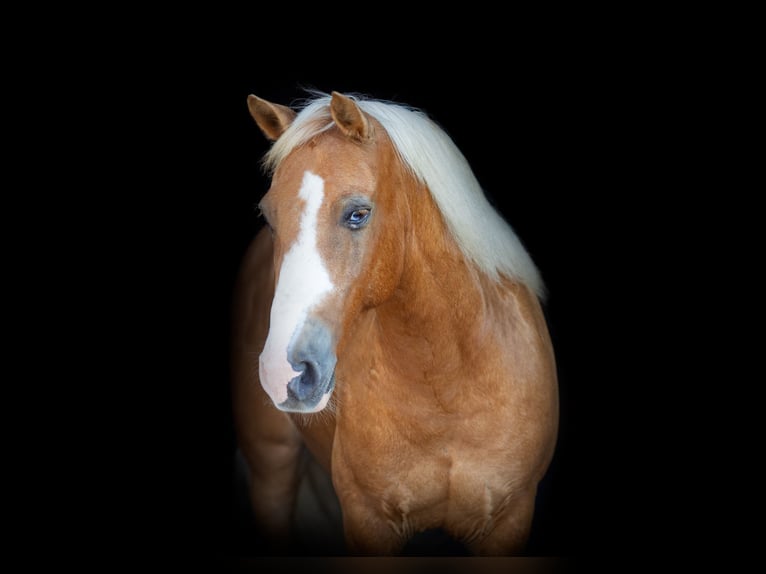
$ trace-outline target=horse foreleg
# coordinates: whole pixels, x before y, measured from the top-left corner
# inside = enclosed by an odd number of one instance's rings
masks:
[[[406,541],[406,537],[395,529],[393,525],[384,519],[379,512],[373,510],[367,506],[351,504],[347,500],[343,507],[343,522],[346,545],[351,555],[368,556],[385,556],[396,555],[401,549]]]
[[[274,290],[272,241],[269,231],[264,228],[252,243],[244,256],[234,296],[232,342],[232,388],[233,410],[238,446],[247,463],[250,476],[250,496],[257,526],[272,549],[284,548],[290,538],[292,518],[297,496],[302,445],[301,436],[287,415],[276,408],[261,386],[258,376],[259,358],[269,331],[269,311]]]
[[[373,496],[361,488],[351,467],[345,463],[345,455],[342,443],[336,435],[333,456],[333,482],[342,510],[344,535],[348,551],[351,555],[372,556],[388,556],[397,554],[405,544],[407,536],[406,521],[396,520],[394,516],[387,517],[386,512],[391,510],[381,497]]]
[[[494,520],[492,529],[485,536],[467,543],[471,553],[478,556],[513,556],[522,554],[528,539],[534,514],[536,490],[529,491],[515,495]]]
[[[269,545],[269,550],[282,550],[286,548],[291,536],[291,526],[300,478],[300,467],[303,442],[299,432],[286,414],[275,408],[248,366],[246,353],[242,353],[241,360],[235,363],[234,416],[238,446],[247,464],[249,472],[249,493],[252,508],[259,533]]]
[[[256,415],[252,425],[260,431],[259,435],[250,434],[246,439],[240,438],[240,448],[248,465],[250,478],[249,493],[256,524],[260,533],[272,550],[287,549],[292,536],[292,525],[300,477],[300,467],[302,447],[300,436],[287,417],[280,420],[267,421],[274,418],[271,414],[259,413],[264,416]]]

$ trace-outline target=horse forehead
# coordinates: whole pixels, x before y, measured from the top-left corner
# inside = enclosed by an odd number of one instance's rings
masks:
[[[307,171],[323,179],[325,189],[325,193],[366,182],[370,183],[375,180],[377,161],[374,144],[363,144],[352,141],[345,137],[326,134],[295,150],[284,160],[282,176],[294,182],[294,191],[298,190]]]

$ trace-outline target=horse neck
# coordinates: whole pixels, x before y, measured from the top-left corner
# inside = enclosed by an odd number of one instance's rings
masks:
[[[419,190],[411,196],[417,204],[410,206],[410,221],[404,265],[400,282],[391,298],[375,310],[378,345],[385,357],[396,359],[387,361],[394,370],[404,371],[408,379],[418,378],[425,382],[449,379],[452,375],[457,381],[464,366],[472,362],[492,331],[484,319],[494,294],[486,289],[486,279],[464,256],[448,231],[439,211],[427,190]]]

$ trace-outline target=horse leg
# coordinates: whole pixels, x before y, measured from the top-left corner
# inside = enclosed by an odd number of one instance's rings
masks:
[[[405,537],[394,530],[391,524],[382,517],[380,513],[362,505],[349,504],[347,500],[343,505],[343,522],[346,545],[350,555],[369,556],[387,556],[396,555],[401,549],[406,541]]]
[[[354,472],[345,462],[345,455],[342,442],[336,434],[333,452],[332,465],[332,481],[342,509],[343,529],[347,550],[350,555],[370,556],[388,556],[397,554],[406,543],[405,521],[397,520],[386,502],[369,494],[359,487]],[[386,510],[392,518],[388,520]]]
[[[494,526],[487,535],[469,543],[468,546],[472,554],[479,556],[513,556],[523,554],[530,532],[535,506],[536,488],[526,492],[515,495],[494,520]]]
[[[265,228],[257,236],[248,249],[243,259],[234,295],[232,334],[232,401],[237,443],[250,471],[250,496],[257,526],[270,545],[269,550],[286,548],[291,532],[291,525],[300,477],[300,465],[303,442],[300,434],[286,413],[278,410],[261,386],[258,375],[258,363],[269,329],[269,313],[274,291],[273,248],[270,234]]]
[[[249,403],[247,417],[238,417],[237,431],[239,448],[247,463],[250,477],[249,492],[255,520],[259,533],[272,551],[287,551],[292,537],[292,524],[300,479],[301,457],[303,446],[301,436],[288,417],[266,402]]]

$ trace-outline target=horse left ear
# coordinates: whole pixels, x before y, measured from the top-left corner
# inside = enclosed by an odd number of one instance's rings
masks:
[[[370,139],[372,132],[372,128],[367,118],[354,100],[337,92],[333,91],[330,106],[331,114],[336,124],[344,134],[355,139],[363,140]]]
[[[252,94],[247,97],[248,108],[251,115],[263,133],[269,140],[274,141],[279,138],[292,122],[297,114],[294,110],[284,105],[271,103]]]

